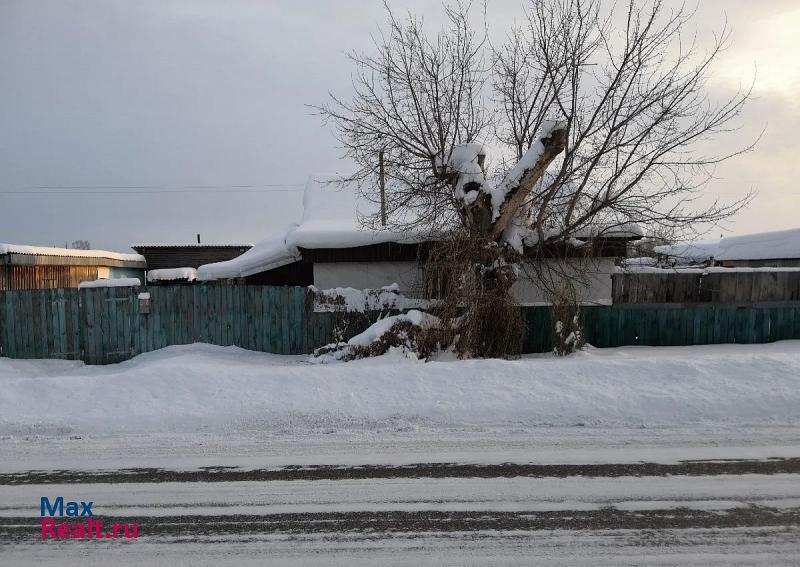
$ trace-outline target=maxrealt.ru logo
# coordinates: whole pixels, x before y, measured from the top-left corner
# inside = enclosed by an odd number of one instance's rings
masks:
[[[41,538],[76,539],[134,538],[138,538],[138,524],[112,524],[107,529],[103,523],[94,519],[93,510],[94,501],[69,501],[65,502],[63,496],[58,496],[51,502],[48,497],[41,497],[40,509],[41,523]],[[57,523],[56,518],[87,518],[86,522],[71,523],[63,521]]]

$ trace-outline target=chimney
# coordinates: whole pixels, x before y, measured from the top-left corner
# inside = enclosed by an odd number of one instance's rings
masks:
[[[197,237],[197,244],[200,244],[201,242],[200,234],[198,232]]]

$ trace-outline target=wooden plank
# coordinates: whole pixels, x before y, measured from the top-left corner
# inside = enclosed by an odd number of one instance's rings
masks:
[[[13,359],[16,355],[16,351],[14,343],[15,332],[14,315],[14,310],[16,303],[13,299],[14,293],[10,291],[6,291],[2,293],[3,312],[2,317],[3,332],[2,355]]]
[[[82,335],[81,310],[81,299],[79,290],[75,289],[65,290],[65,297],[69,299],[65,309],[67,336],[67,351],[75,353],[72,358],[83,360],[84,354],[84,343]]]
[[[135,334],[133,330],[136,314],[135,303],[138,292],[138,288],[123,288],[128,300],[124,305],[123,333],[125,346],[128,353],[127,358],[131,358],[136,355],[136,349],[134,345],[134,338]]]
[[[142,351],[140,329],[140,319],[143,317],[139,315],[140,305],[139,294],[143,291],[136,291],[132,297],[132,307],[130,327],[132,356],[138,356]]]
[[[3,280],[4,276],[2,268],[0,266],[0,357],[8,357],[7,328],[7,314],[6,294],[3,290]]]
[[[165,297],[164,288],[154,286],[151,290],[151,304],[152,312],[150,316],[148,335],[149,335],[149,350],[154,351],[162,348],[162,335],[161,314],[165,307]]]
[[[279,298],[279,287],[269,287],[269,301],[270,347],[269,352],[274,353],[280,352],[280,321]]]
[[[267,352],[274,353],[279,353],[279,325],[278,320],[279,316],[278,305],[278,287],[268,287],[269,323],[269,346]]]
[[[301,322],[298,313],[298,296],[297,292],[298,288],[294,287],[287,287],[288,301],[286,307],[289,318],[288,332],[289,348],[289,354],[299,354],[299,346],[298,335],[301,328]]]
[[[245,296],[245,308],[243,334],[248,349],[255,350],[259,350],[258,339],[258,326],[261,309],[259,288],[252,286],[247,286]]]
[[[289,302],[290,300],[288,287],[280,287],[280,322],[281,328],[280,333],[281,343],[280,354],[288,354],[291,352],[290,333],[290,329]]]
[[[39,358],[36,348],[37,337],[36,336],[36,322],[37,316],[34,304],[34,291],[24,291],[25,299],[26,320],[24,322],[26,334],[25,345],[26,358]]]
[[[226,328],[226,345],[235,345],[235,317],[236,319],[235,299],[236,295],[235,290],[238,290],[240,286],[225,286],[225,292],[226,318],[227,325]]]
[[[202,329],[202,319],[200,311],[201,309],[201,293],[204,286],[198,285],[193,285],[191,289],[192,302],[191,307],[191,321],[190,328],[191,342],[194,343],[200,340]]]
[[[103,350],[104,363],[108,364],[118,362],[117,358],[122,348],[121,341],[119,335],[119,309],[118,302],[114,301],[117,296],[118,288],[104,288],[104,312],[107,316],[107,333],[104,333]]]
[[[796,340],[800,340],[800,306],[792,309],[793,328],[792,335],[792,339]]]
[[[182,288],[185,299],[184,311],[186,319],[183,329],[184,329],[184,335],[183,340],[185,344],[190,344],[194,342],[193,336],[194,330],[194,313],[195,315],[194,301],[195,297],[194,292],[194,286],[188,287],[189,286]]]
[[[41,358],[50,358],[55,349],[53,347],[53,341],[54,333],[52,324],[51,295],[51,289],[37,290],[36,295],[38,300],[39,320],[39,326],[37,330],[37,340]]]
[[[160,295],[158,292],[158,287],[150,287],[149,292],[151,295],[151,313],[146,318],[146,334],[145,343],[147,351],[151,352],[155,350],[156,331],[155,332],[156,322],[156,314],[160,308]]]
[[[48,289],[44,299],[44,315],[46,319],[45,330],[47,334],[47,356],[50,358],[57,357],[62,358],[59,340],[60,340],[58,316],[57,289]]]
[[[245,324],[243,314],[244,305],[243,296],[246,292],[246,286],[228,286],[230,291],[231,323],[231,343],[242,348],[246,348],[244,338],[243,327]]]
[[[50,289],[42,290],[41,299],[41,314],[43,323],[41,330],[44,334],[43,346],[46,358],[52,358],[58,351],[56,343],[57,337],[57,312],[54,311],[54,305],[55,289]]]
[[[264,286],[253,286],[256,308],[254,316],[255,326],[255,330],[256,350],[263,352],[268,352],[269,338],[269,329],[268,288]]]
[[[10,346],[13,351],[12,357],[17,358],[23,358],[24,348],[23,344],[24,338],[24,329],[20,322],[21,314],[24,310],[22,299],[23,292],[11,292],[13,302],[11,316],[9,322],[9,330],[11,334]]]
[[[95,339],[97,319],[94,315],[94,304],[92,296],[89,289],[79,290],[81,306],[81,313],[80,322],[82,331],[81,334],[84,352],[83,360],[88,364],[97,364],[95,351],[96,343]]]
[[[40,343],[39,338],[39,330],[41,323],[41,318],[39,309],[40,303],[38,290],[32,290],[25,292],[29,301],[29,314],[26,323],[27,336],[26,349],[28,358],[44,358],[43,351],[39,348]]]
[[[206,343],[211,343],[211,334],[210,323],[212,315],[212,308],[209,297],[211,291],[211,287],[207,285],[204,285],[201,291],[201,301],[200,308],[198,312],[202,317],[201,325],[202,329],[201,336],[201,342]]]
[[[218,342],[214,344],[226,346],[230,345],[229,336],[229,310],[227,304],[227,298],[230,286],[217,286],[217,296],[219,315]]]
[[[27,335],[25,324],[27,317],[27,313],[25,301],[25,291],[18,291],[15,298],[14,321],[14,347],[17,358],[26,358],[27,356],[25,344]]]
[[[66,327],[66,318],[67,302],[65,296],[64,289],[56,289],[53,297],[54,329],[56,336],[54,343],[58,353],[63,358],[69,358],[67,346]]]

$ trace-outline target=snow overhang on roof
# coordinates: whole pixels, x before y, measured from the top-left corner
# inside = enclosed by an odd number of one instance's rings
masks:
[[[703,262],[714,259],[718,256],[720,244],[720,240],[709,240],[707,241],[699,241],[659,246],[655,247],[654,251],[658,254],[674,258],[695,262]]]
[[[377,205],[358,197],[357,187],[350,185],[341,186],[328,182],[326,177],[313,176],[307,181],[303,201],[303,216],[299,223],[280,234],[260,242],[239,257],[227,261],[203,265],[198,268],[198,280],[210,280],[239,278],[277,268],[301,260],[301,249],[323,249],[348,248],[393,242],[401,244],[415,244],[429,239],[421,232],[384,230],[365,228],[361,221],[375,214]]]
[[[800,228],[793,229],[722,238],[719,244],[719,254],[714,258],[720,261],[796,259],[800,258]]]
[[[28,257],[32,260],[36,257],[44,257],[53,258],[53,261],[46,262],[53,265],[57,258],[60,263],[67,264],[79,264],[86,265],[90,259],[97,265],[121,265],[127,267],[135,267],[146,268],[146,259],[139,254],[114,252],[102,250],[86,250],[48,247],[0,243],[0,255],[14,255],[24,257]],[[35,261],[24,260],[9,262],[26,264],[35,263]]]
[[[277,268],[294,262],[300,259],[299,253],[295,250],[289,250],[286,245],[284,236],[279,236],[258,243],[241,255],[230,260],[200,266],[197,271],[197,280],[208,281],[223,279],[233,279],[243,277]]]

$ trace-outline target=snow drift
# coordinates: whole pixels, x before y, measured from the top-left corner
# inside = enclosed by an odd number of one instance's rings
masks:
[[[422,362],[391,356],[327,365],[308,365],[306,357],[279,356],[200,344],[168,348],[116,365],[90,368],[78,362],[43,360],[25,361],[0,358],[0,434],[51,434],[165,431],[261,431],[346,430],[421,427],[466,429],[478,427],[532,428],[546,426],[649,427],[694,425],[800,424],[800,340],[766,345],[725,345],[694,347],[633,347],[587,351],[568,358],[529,357],[514,361],[484,360]]]

